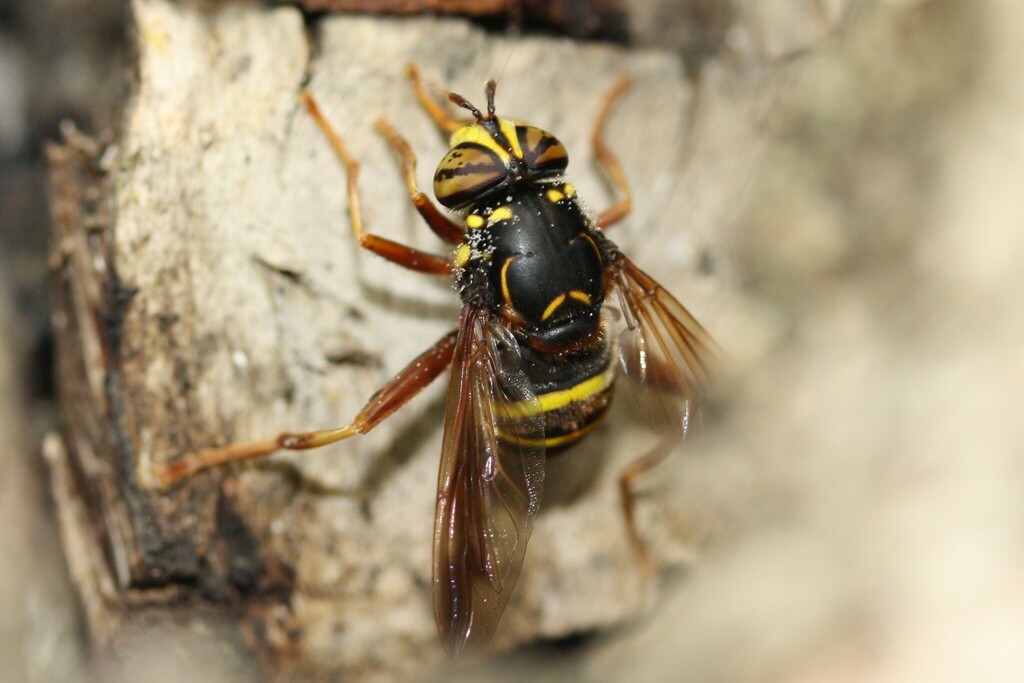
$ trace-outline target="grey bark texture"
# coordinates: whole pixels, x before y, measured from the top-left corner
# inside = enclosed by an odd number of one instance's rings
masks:
[[[430,608],[430,552],[444,381],[439,381],[371,434],[332,447],[202,474],[164,491],[154,487],[151,468],[203,446],[344,424],[380,385],[455,324],[459,302],[448,281],[412,274],[358,249],[348,221],[344,169],[296,98],[304,87],[312,91],[361,164],[361,198],[367,229],[426,251],[443,249],[409,203],[394,154],[371,126],[384,115],[408,138],[419,158],[421,188],[446,150],[445,140],[417,104],[402,69],[417,63],[427,83],[481,101],[483,80],[498,76],[498,111],[558,134],[570,152],[570,177],[595,211],[616,199],[593,162],[589,136],[604,95],[618,74],[630,73],[634,84],[611,118],[607,138],[635,189],[634,212],[610,236],[683,301],[728,348],[748,344],[730,266],[739,200],[758,157],[760,126],[781,75],[752,58],[706,62],[699,81],[690,80],[673,54],[538,38],[512,40],[486,33],[458,20],[327,17],[308,27],[295,9],[231,3],[211,7],[157,0],[134,0],[135,73],[118,138],[100,149],[81,139],[52,150],[60,385],[67,421],[63,438],[47,445],[65,548],[93,638],[102,648],[139,657],[141,672],[213,666],[225,676],[249,676],[242,640],[283,681],[300,674],[360,680],[413,679],[444,664]],[[649,609],[661,590],[657,577],[646,576],[630,552],[617,500],[616,473],[645,448],[644,433],[625,400],[597,434],[551,464],[548,492],[517,592],[495,639],[495,649],[620,625]],[[685,452],[644,483],[638,516],[663,576],[687,566],[709,529]],[[801,44],[799,21],[770,44]]]

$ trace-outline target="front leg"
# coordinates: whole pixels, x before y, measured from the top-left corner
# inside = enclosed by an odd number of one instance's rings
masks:
[[[409,194],[414,206],[434,233],[449,243],[458,244],[464,240],[464,230],[445,216],[431,201],[427,195],[419,190],[415,179],[416,157],[408,143],[386,119],[381,118],[375,124],[376,130],[383,136],[402,158],[403,174]]]
[[[312,93],[304,92],[301,99],[307,110],[330,143],[346,170],[350,220],[354,234],[361,247],[373,252],[390,261],[409,269],[429,274],[451,275],[451,263],[449,257],[424,252],[372,233],[364,232],[358,188],[359,163],[350,155],[342,138],[323,115]]]

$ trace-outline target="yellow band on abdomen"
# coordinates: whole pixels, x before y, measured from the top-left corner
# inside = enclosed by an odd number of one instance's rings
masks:
[[[526,417],[553,411],[596,395],[607,389],[609,385],[609,378],[608,373],[602,372],[566,389],[558,390],[539,395],[536,406],[531,402],[518,402],[507,405],[508,412],[514,417]]]

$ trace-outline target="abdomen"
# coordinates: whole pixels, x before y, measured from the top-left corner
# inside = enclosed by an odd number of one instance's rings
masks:
[[[606,413],[611,401],[615,375],[611,366],[610,345],[601,335],[596,342],[586,349],[569,354],[551,355],[525,348],[521,350],[523,367],[534,389],[544,421],[544,446],[548,451],[571,445],[595,428]]]

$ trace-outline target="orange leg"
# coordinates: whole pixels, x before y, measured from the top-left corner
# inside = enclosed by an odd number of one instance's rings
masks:
[[[463,229],[458,225],[454,223],[433,204],[425,193],[419,191],[415,178],[416,158],[409,144],[386,119],[381,118],[374,123],[375,128],[401,156],[404,178],[412,201],[415,207],[434,233],[446,241],[455,244],[462,242],[464,235]]]
[[[604,134],[607,121],[613,108],[630,84],[630,78],[624,75],[618,79],[606,96],[605,101],[598,115],[591,141],[596,159],[603,166],[613,185],[621,195],[621,199],[600,213],[597,219],[598,228],[607,229],[628,215],[632,206],[632,195],[628,181],[618,161],[604,142]]]
[[[181,479],[206,469],[229,463],[265,457],[279,450],[304,450],[320,447],[368,432],[421,391],[449,366],[453,357],[457,331],[452,331],[443,337],[433,346],[414,360],[374,395],[348,425],[339,428],[300,433],[284,433],[266,439],[228,444],[222,447],[202,449],[188,454],[173,462],[156,466],[154,476],[161,486],[166,487]]]
[[[655,564],[648,547],[641,535],[635,519],[636,494],[633,488],[637,479],[663,462],[671,453],[673,449],[688,433],[693,405],[687,400],[681,429],[665,437],[653,449],[631,462],[619,475],[620,501],[630,543],[639,561],[646,571],[653,572]]]
[[[456,118],[450,115],[445,109],[440,106],[427,90],[421,79],[417,68],[409,63],[406,67],[406,73],[413,85],[419,103],[427,113],[444,132],[451,133],[467,125],[467,121]]]
[[[350,216],[353,232],[361,247],[369,250],[397,264],[409,269],[430,274],[450,275],[451,269],[450,258],[421,251],[363,230],[358,187],[359,164],[349,153],[341,137],[324,117],[311,93],[305,92],[301,97],[303,103],[316,123],[327,138],[346,169]]]

